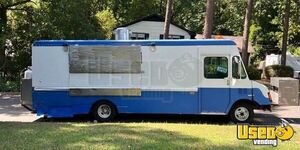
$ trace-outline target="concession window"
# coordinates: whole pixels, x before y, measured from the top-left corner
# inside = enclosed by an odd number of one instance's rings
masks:
[[[69,72],[72,73],[125,73],[132,74],[141,73],[141,62],[142,64],[141,47],[139,46],[69,46]]]

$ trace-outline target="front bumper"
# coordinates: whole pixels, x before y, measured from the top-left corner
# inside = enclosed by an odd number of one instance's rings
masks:
[[[262,105],[258,108],[263,110],[265,111],[268,110],[268,111],[272,112],[272,105]]]

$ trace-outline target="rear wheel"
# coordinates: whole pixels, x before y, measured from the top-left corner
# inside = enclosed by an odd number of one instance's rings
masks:
[[[114,106],[114,105],[109,102],[105,102],[105,101],[103,102],[99,102],[95,104],[92,111],[95,119],[98,121],[104,122],[113,120],[113,119],[116,115],[116,110]]]
[[[254,115],[253,108],[251,105],[247,104],[239,104],[235,105],[231,110],[230,113],[230,117],[233,122],[238,123],[250,123],[252,120]]]

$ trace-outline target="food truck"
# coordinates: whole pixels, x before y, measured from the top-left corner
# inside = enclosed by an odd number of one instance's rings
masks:
[[[250,122],[254,114],[254,109],[270,109],[271,99],[268,89],[263,85],[249,79],[236,45],[232,40],[217,39],[219,40],[39,40],[34,42],[32,46],[32,107],[37,114],[49,117],[72,117],[78,114],[92,114],[98,121],[109,121],[119,114],[182,114],[205,115],[228,115],[235,122]]]

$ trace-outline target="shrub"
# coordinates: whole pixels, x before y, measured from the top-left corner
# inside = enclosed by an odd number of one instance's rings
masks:
[[[289,66],[277,65],[271,65],[273,66],[269,66],[265,68],[266,77],[269,79],[271,78],[269,77],[293,77],[293,72],[294,72],[293,68]]]
[[[0,79],[0,92],[19,92],[20,90],[20,81],[16,80],[13,81],[5,80],[1,78]]]
[[[252,65],[247,67],[247,72],[250,80],[260,80],[261,79],[261,75],[262,71],[257,69],[258,68]]]

